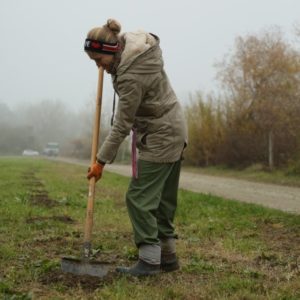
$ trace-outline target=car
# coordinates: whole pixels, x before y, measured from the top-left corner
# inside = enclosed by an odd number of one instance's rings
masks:
[[[43,154],[49,156],[58,156],[59,154],[59,144],[55,142],[48,142],[46,146],[43,151]]]
[[[25,149],[22,153],[23,156],[38,156],[39,154],[39,152],[34,150],[29,149]]]

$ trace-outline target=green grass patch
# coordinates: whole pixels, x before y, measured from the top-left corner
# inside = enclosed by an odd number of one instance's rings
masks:
[[[137,259],[137,250],[134,246],[131,225],[128,217],[124,198],[130,179],[107,172],[96,186],[96,196],[93,237],[93,256],[97,259],[111,263],[112,271],[103,279],[76,277],[60,272],[60,257],[65,256],[81,256],[88,183],[85,177],[87,168],[61,162],[30,158],[7,158],[0,158],[0,296],[4,299],[251,299],[300,299],[300,267],[299,263],[300,249],[300,217],[255,205],[179,190],[178,210],[175,223],[178,235],[177,250],[182,270],[172,273],[161,274],[154,277],[141,279],[119,276],[113,270],[116,265],[131,265]]]

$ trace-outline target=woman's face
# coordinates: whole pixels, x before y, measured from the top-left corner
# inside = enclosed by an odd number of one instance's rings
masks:
[[[98,68],[101,66],[107,73],[111,73],[114,61],[114,55],[105,54],[99,53],[88,53],[89,57],[93,60],[94,60]]]

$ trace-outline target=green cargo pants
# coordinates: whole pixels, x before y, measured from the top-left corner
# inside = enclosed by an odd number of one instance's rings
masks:
[[[181,160],[173,163],[156,163],[140,160],[138,162],[138,179],[132,178],[126,196],[126,202],[130,219],[133,227],[135,242],[138,248],[142,244],[158,244],[160,238],[172,238],[176,237],[174,230],[173,222],[177,204],[177,196],[180,172],[181,164]]]

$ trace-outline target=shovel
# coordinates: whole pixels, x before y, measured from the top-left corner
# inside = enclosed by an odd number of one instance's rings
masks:
[[[61,267],[63,272],[71,273],[77,275],[88,275],[98,277],[102,277],[106,275],[109,270],[109,266],[107,263],[96,261],[91,259],[92,250],[91,243],[91,236],[93,224],[93,219],[95,188],[95,177],[92,177],[89,181],[89,188],[87,204],[86,219],[84,233],[83,254],[81,259],[79,259],[64,257],[61,260]],[[94,122],[93,135],[91,157],[91,165],[96,162],[96,156],[98,148],[98,144],[100,128],[100,121],[102,100],[103,80],[103,68],[99,67],[98,83],[96,105],[95,121]]]

